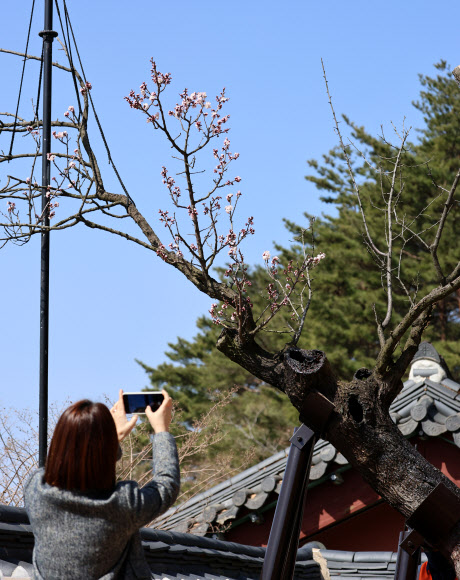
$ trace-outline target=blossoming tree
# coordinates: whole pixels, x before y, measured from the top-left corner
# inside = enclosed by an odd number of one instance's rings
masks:
[[[138,92],[133,91],[125,98],[130,107],[145,117],[147,122],[168,141],[174,152],[175,173],[164,165],[161,171],[166,194],[157,225],[143,215],[126,190],[118,194],[108,191],[88,134],[90,84],[75,73],[80,86],[81,101],[69,107],[55,126],[53,153],[49,157],[54,172],[53,185],[49,187],[46,211],[52,219],[49,229],[57,232],[80,223],[119,236],[150,250],[180,273],[214,301],[210,311],[214,321],[222,329],[216,348],[257,377],[287,395],[304,422],[332,443],[390,505],[409,518],[440,483],[453,498],[452,509],[459,509],[460,491],[405,440],[389,417],[389,406],[402,388],[402,378],[420,342],[435,304],[460,288],[460,261],[447,271],[439,251],[445,225],[455,213],[460,169],[447,187],[433,184],[435,195],[423,212],[411,216],[409,200],[404,200],[404,162],[409,132],[395,132],[394,155],[374,168],[381,180],[382,227],[385,232],[385,245],[377,245],[366,220],[366,200],[362,197],[359,180],[355,179],[349,147],[343,143],[335,123],[363,222],[364,240],[381,273],[387,297],[385,316],[375,318],[380,349],[372,369],[360,369],[349,382],[339,382],[325,352],[296,348],[306,320],[312,292],[310,271],[326,258],[318,267],[327,267],[327,258],[321,253],[312,256],[305,252],[298,263],[280,264],[278,257],[263,252],[267,275],[266,306],[259,312],[254,312],[243,250],[243,242],[254,234],[254,218],[249,216],[238,225],[238,211],[241,201],[240,179],[232,169],[239,156],[232,148],[228,135],[229,114],[223,114],[228,100],[224,89],[212,102],[204,92],[183,91],[177,104],[169,109],[164,103],[172,75],[161,73],[152,60],[150,84],[142,83]],[[35,209],[41,192],[34,173],[41,144],[40,120],[16,119],[16,126],[30,139],[31,151],[14,157],[31,159],[29,175],[8,177],[0,190],[4,206],[1,211],[2,243],[24,243],[44,229],[42,212]],[[414,239],[424,248],[437,274],[437,283],[419,296],[417,286],[404,279],[404,247]],[[460,524],[431,541],[445,553],[450,555],[460,574]],[[278,352],[269,352],[260,345],[259,334],[272,329],[286,333],[286,346]],[[393,315],[393,295],[396,287],[407,296],[407,313],[395,322]],[[212,275],[220,254],[229,263],[221,280]],[[289,309],[290,319],[282,329],[273,325],[279,311]],[[126,219],[137,226],[138,236],[120,225]],[[4,132],[12,131],[14,122],[7,118],[1,127]],[[430,213],[430,227],[418,225]]]

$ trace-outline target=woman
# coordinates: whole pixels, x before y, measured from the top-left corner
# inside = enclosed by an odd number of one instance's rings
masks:
[[[120,389],[119,399],[110,412],[104,404],[83,400],[70,406],[59,419],[51,442],[45,467],[36,471],[25,485],[25,503],[35,538],[33,558],[35,580],[74,580],[151,579],[151,573],[145,560],[138,529],[169,508],[178,496],[180,478],[177,451],[174,439],[169,432],[171,417],[172,400],[164,390],[164,401],[155,413],[147,406],[146,415],[155,432],[153,444],[154,474],[150,483],[141,488],[134,481],[125,481],[115,484],[115,466],[119,450],[119,444],[133,429],[138,416],[127,421]]]

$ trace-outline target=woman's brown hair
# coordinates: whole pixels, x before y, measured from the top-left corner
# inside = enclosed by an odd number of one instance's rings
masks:
[[[103,403],[94,403],[88,400],[81,400],[68,408],[59,419],[54,432],[47,457],[45,471],[45,481],[49,484],[63,489],[85,491],[109,491],[115,486],[115,468],[119,443],[114,420],[108,408]]]

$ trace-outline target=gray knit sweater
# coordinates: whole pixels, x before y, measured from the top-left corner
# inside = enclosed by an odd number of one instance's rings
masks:
[[[176,445],[172,435],[164,431],[155,435],[153,449],[154,474],[151,482],[141,488],[134,481],[125,481],[118,483],[112,492],[103,494],[76,492],[59,489],[44,482],[44,469],[39,469],[33,474],[25,486],[25,504],[35,538],[35,544],[33,556],[34,576],[36,580],[78,580],[151,579],[151,574],[144,557],[140,539],[139,529],[169,508],[176,499],[179,489],[180,477]]]

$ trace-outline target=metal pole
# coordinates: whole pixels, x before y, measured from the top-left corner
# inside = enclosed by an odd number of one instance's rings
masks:
[[[421,548],[416,549],[413,554],[409,554],[400,544],[406,539],[410,532],[411,531],[405,531],[400,533],[399,538],[397,557],[395,575],[395,580],[417,580],[418,568],[420,562]]]
[[[315,433],[303,424],[292,437],[287,464],[270,534],[260,580],[289,580],[293,577],[306,492],[310,469],[313,450],[316,440]]]
[[[42,231],[41,236],[40,315],[40,351],[39,404],[39,467],[44,466],[46,460],[47,448],[48,403],[48,351],[49,329],[49,252],[50,248],[49,231]],[[49,227],[49,199],[46,195],[50,184],[50,162],[49,158],[51,134],[51,98],[52,76],[52,43],[57,34],[52,28],[53,22],[53,0],[45,0],[44,23],[44,30],[39,33],[43,40],[43,114],[42,137],[42,206],[41,223],[45,228]]]
[[[285,557],[281,576],[282,580],[291,580],[294,576],[296,562],[303,516],[306,503],[306,497],[310,472],[310,464],[305,471],[302,484],[298,491],[299,505],[294,519],[291,524],[292,525],[290,542]],[[305,450],[307,456],[310,450]],[[314,447],[314,442],[312,448]]]

